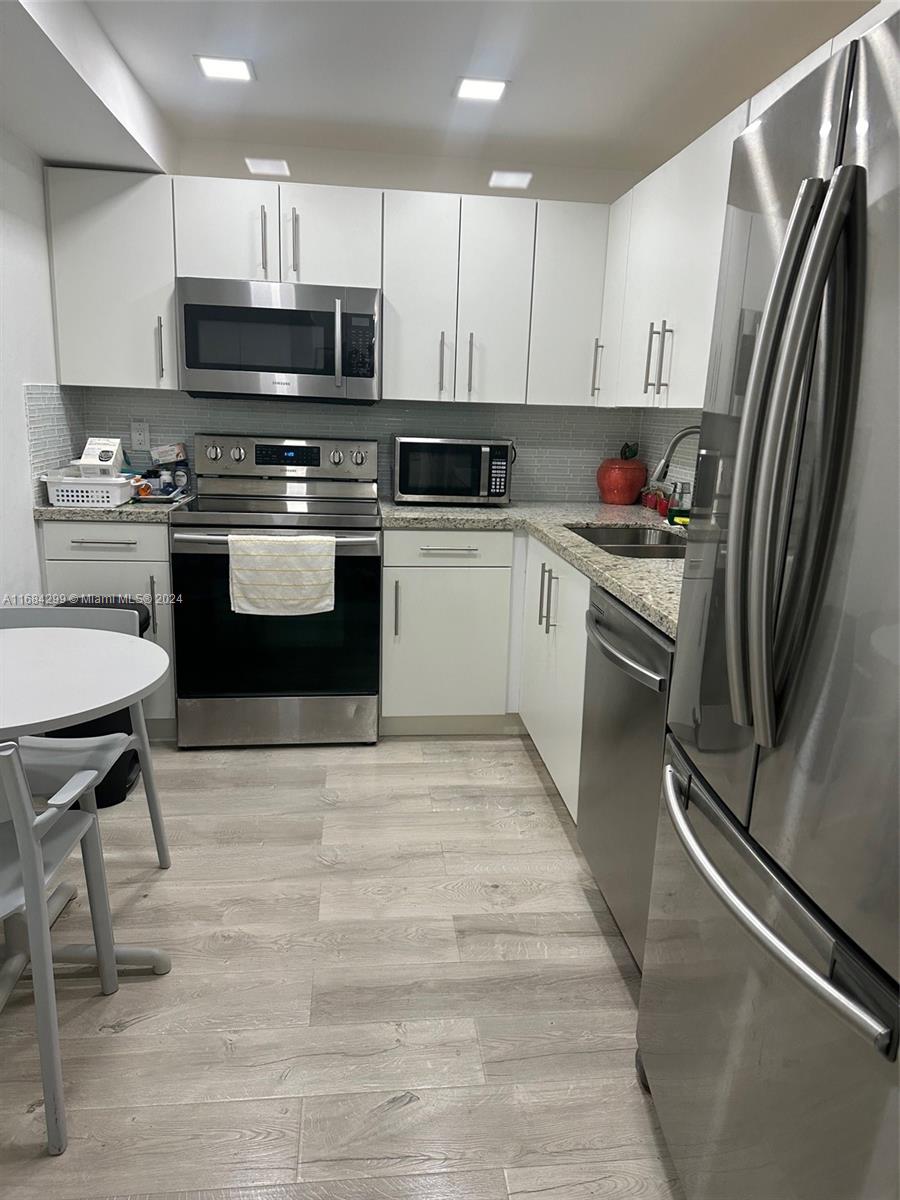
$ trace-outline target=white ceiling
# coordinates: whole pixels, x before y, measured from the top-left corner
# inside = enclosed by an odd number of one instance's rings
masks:
[[[872,6],[870,0],[550,0],[540,2],[445,0],[95,0],[90,6],[103,29],[180,138],[234,141],[479,159],[499,168],[532,168],[542,165],[648,172],[753,93]],[[248,84],[212,83],[201,78],[193,54],[252,58],[258,79]],[[509,79],[507,93],[498,105],[462,103],[451,95],[461,75]]]

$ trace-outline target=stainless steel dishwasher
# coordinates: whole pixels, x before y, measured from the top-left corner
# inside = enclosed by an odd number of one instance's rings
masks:
[[[577,835],[592,872],[638,966],[642,965],[650,896],[665,737],[666,704],[674,643],[602,589],[593,587],[587,617],[587,654]]]

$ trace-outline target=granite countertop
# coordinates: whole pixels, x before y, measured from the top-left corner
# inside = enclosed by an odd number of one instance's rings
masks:
[[[668,636],[676,636],[684,559],[644,559],[615,556],[586,541],[565,526],[621,526],[671,528],[655,511],[639,505],[623,506],[596,504],[536,503],[514,504],[501,508],[414,507],[381,500],[385,529],[489,530],[523,532],[534,536],[562,558],[635,611]]]
[[[34,521],[82,521],[127,522],[167,524],[170,513],[188,503],[193,497],[189,495],[168,505],[160,503],[147,503],[130,501],[123,505],[109,509],[99,509],[86,507],[39,505],[33,508]]]
[[[592,582],[604,588],[673,639],[676,634],[684,560],[628,558],[612,555],[588,542],[564,526],[599,526],[668,527],[656,512],[638,505],[624,506],[584,503],[524,503],[494,508],[397,505],[384,498],[381,502],[385,530],[421,529],[507,531],[529,533],[585,575]],[[131,503],[112,509],[40,506],[34,507],[34,520],[168,523],[170,512],[189,501],[189,497],[170,506]]]

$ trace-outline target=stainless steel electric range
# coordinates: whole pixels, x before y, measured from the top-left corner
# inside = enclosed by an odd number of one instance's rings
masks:
[[[382,524],[377,495],[377,443],[373,441],[197,434],[194,444],[196,500],[171,514],[170,535],[173,578],[178,744],[182,747],[377,741],[380,631]],[[308,531],[336,536],[335,604],[332,612],[301,616],[254,616],[235,613],[230,606],[228,533],[252,529],[284,537]]]

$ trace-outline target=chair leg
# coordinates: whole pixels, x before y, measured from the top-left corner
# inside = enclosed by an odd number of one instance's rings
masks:
[[[160,868],[165,869],[171,867],[171,862],[162,813],[157,793],[149,740],[142,705],[139,701],[129,707],[139,757],[151,823],[154,835]]]
[[[54,976],[48,910],[43,886],[31,882],[26,874],[26,916],[28,932],[38,1040],[44,1101],[48,1151],[51,1155],[60,1155],[67,1147],[67,1133]]]
[[[80,802],[82,810],[93,814],[94,818],[91,828],[86,832],[81,841],[82,860],[86,883],[102,993],[108,995],[115,993],[119,986],[116,957],[104,861],[98,821],[96,814],[96,799],[93,789],[84,795]]]

